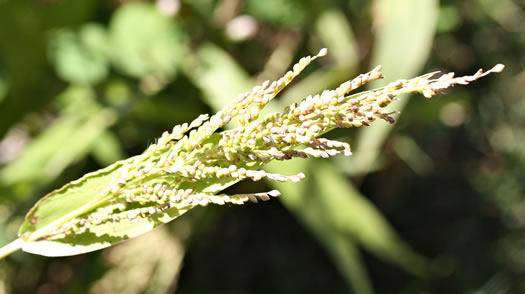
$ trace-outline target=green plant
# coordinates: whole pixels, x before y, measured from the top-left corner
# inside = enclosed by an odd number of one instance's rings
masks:
[[[259,120],[260,111],[315,59],[326,54],[326,49],[322,49],[317,56],[303,58],[279,80],[273,82],[267,81],[248,92],[239,95],[234,101],[212,116],[202,115],[189,124],[175,126],[171,132],[165,132],[157,142],[149,147],[143,154],[120,161],[98,171],[90,173],[45,196],[29,211],[19,231],[20,238],[0,249],[0,258],[20,249],[32,253],[48,256],[60,256],[84,253],[110,246],[114,243],[140,235],[159,225],[170,221],[197,206],[205,206],[212,203],[221,205],[227,203],[242,204],[248,201],[266,200],[281,195],[277,190],[259,193],[228,195],[217,193],[242,180],[258,181],[264,178],[281,182],[289,181],[296,182],[304,179],[304,174],[286,175],[266,172],[259,167],[270,161],[296,158],[319,157],[326,158],[340,154],[351,155],[351,149],[348,143],[319,137],[335,128],[347,128],[368,125],[379,118],[393,124],[393,114],[382,110],[398,96],[407,93],[420,93],[429,98],[456,84],[467,84],[492,72],[501,72],[504,66],[499,64],[487,72],[479,71],[472,76],[456,77],[451,72],[433,80],[434,72],[409,80],[399,80],[381,88],[354,94],[348,93],[365,84],[383,77],[379,66],[369,72],[344,83],[334,90],[327,90],[318,95],[308,97],[300,103],[291,105],[282,112],[267,115]],[[238,119],[238,125],[230,130],[216,132],[234,119]]]

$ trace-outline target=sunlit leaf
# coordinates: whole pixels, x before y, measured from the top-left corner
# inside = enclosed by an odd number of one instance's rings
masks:
[[[116,114],[108,109],[104,109],[93,101],[92,93],[89,89],[82,87],[72,87],[63,93],[62,98],[65,104],[63,111],[55,121],[42,133],[29,144],[25,148],[12,163],[0,170],[0,179],[4,185],[11,185],[19,183],[37,183],[42,184],[47,183],[56,178],[68,165],[89,152],[91,145],[105,129],[115,122]]]
[[[22,250],[32,253],[48,256],[59,256],[72,255],[89,252],[110,246],[115,243],[135,237],[149,231],[160,224],[166,223],[172,220],[198,205],[198,203],[189,204],[185,202],[172,203],[168,206],[160,206],[150,203],[132,205],[119,209],[112,208],[120,205],[117,200],[120,192],[107,191],[116,178],[118,170],[142,155],[138,155],[116,163],[103,169],[87,174],[83,177],[64,186],[48,194],[37,203],[26,216],[25,221],[20,228],[19,235],[23,243]],[[214,194],[237,182],[237,179],[228,178],[222,179],[208,180],[192,184],[193,187],[207,193]],[[146,178],[140,181],[143,186],[153,186],[159,183],[159,179],[154,177]],[[240,204],[244,201],[236,201],[233,196],[230,202]],[[218,136],[212,136],[209,142],[215,142]],[[72,226],[70,221],[76,221]]]
[[[100,25],[92,24],[87,24],[77,33],[67,30],[56,31],[52,36],[50,43],[50,54],[55,65],[56,71],[61,78],[72,83],[87,84],[91,84],[99,82],[105,78],[108,72],[107,40],[105,30]]]
[[[97,160],[101,166],[105,166],[117,161],[125,158],[124,152],[117,137],[109,131],[100,134],[95,142],[93,142],[92,149],[92,153]]]
[[[196,52],[195,59],[195,64],[189,63],[185,71],[188,76],[193,80],[193,82],[203,90],[207,103],[217,110],[230,103],[233,98],[253,86],[249,76],[237,62],[223,50],[210,43],[206,43]]]
[[[174,21],[167,16],[159,12],[152,4],[139,2],[135,2],[124,5],[116,12],[111,21],[109,30],[113,48],[112,53],[112,59],[114,64],[125,73],[137,78],[142,78],[148,75],[159,75],[164,78],[172,76],[176,71],[176,67],[183,55],[183,50],[180,44],[183,41],[182,34],[177,28]]]
[[[344,14],[337,10],[327,10],[320,15],[316,23],[316,31],[317,35],[323,42],[325,47],[330,48],[331,52],[338,66],[355,66],[359,60],[358,45],[352,32],[350,24]]]

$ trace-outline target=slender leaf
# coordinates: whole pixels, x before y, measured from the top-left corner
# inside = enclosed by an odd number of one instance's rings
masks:
[[[438,0],[376,0],[374,13],[376,43],[373,49],[372,65],[380,64],[385,69],[383,73],[386,78],[384,82],[406,78],[417,74],[425,63],[431,48],[437,20]],[[392,129],[392,125],[386,124],[375,124],[371,126],[360,130],[354,147],[355,155],[350,158],[343,159],[338,163],[341,169],[350,174],[361,174],[377,168],[380,151],[385,140]],[[408,101],[405,97],[399,99],[391,109],[400,112]]]

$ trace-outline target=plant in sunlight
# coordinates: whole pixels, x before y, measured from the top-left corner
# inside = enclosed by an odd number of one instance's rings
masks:
[[[352,154],[350,144],[319,137],[335,128],[347,128],[368,125],[379,119],[393,124],[392,113],[382,110],[400,94],[409,93],[420,93],[429,98],[456,84],[466,84],[490,73],[503,71],[503,65],[498,65],[486,72],[480,71],[471,76],[455,77],[452,72],[433,80],[434,72],[409,80],[400,80],[378,89],[352,94],[348,93],[365,84],[383,77],[379,66],[370,71],[342,84],[334,90],[327,90],[318,95],[308,97],[298,104],[290,105],[281,112],[259,117],[261,110],[315,59],[326,54],[326,49],[322,49],[317,56],[303,58],[279,80],[273,82],[267,81],[248,92],[239,95],[234,101],[212,116],[202,115],[189,124],[175,126],[171,132],[166,132],[142,154],[119,162],[69,183],[45,196],[29,211],[19,231],[19,238],[1,249],[0,256],[5,256],[19,249],[32,253],[48,256],[59,256],[79,254],[107,247],[117,242],[137,236],[170,221],[197,206],[205,206],[211,203],[222,205],[226,203],[241,204],[250,201],[267,200],[281,195],[278,190],[231,195],[219,194],[227,187],[244,180],[258,181],[264,179],[282,182],[288,181],[297,182],[304,178],[304,174],[286,175],[266,172],[260,168],[265,163],[276,160],[315,157],[327,158],[341,154],[348,156]],[[239,124],[230,130],[218,131],[235,118]]]

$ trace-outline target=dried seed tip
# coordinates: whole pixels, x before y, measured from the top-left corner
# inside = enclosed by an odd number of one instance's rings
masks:
[[[269,191],[267,194],[272,197],[277,197],[281,196],[281,193],[277,190],[271,190],[273,191]]]
[[[317,55],[318,57],[322,57],[327,55],[328,51],[328,49],[326,48],[322,48]]]
[[[381,71],[382,67],[381,65],[378,65],[371,71],[369,76],[369,80],[375,80],[383,78]]]
[[[502,64],[498,64],[496,65],[489,71],[494,72],[498,72],[498,73],[503,71],[505,67],[506,66]]]

